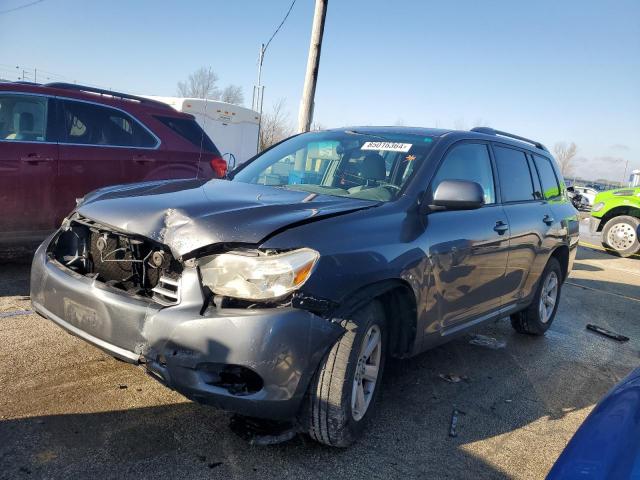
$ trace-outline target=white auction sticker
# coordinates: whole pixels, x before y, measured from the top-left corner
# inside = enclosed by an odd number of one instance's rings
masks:
[[[413,145],[408,143],[384,142],[366,142],[362,145],[361,150],[389,151],[402,152],[408,152]]]

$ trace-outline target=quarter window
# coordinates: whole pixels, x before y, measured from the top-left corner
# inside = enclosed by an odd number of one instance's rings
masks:
[[[509,148],[494,146],[494,150],[496,159],[496,164],[499,176],[503,202],[512,202],[532,200],[536,199],[536,195],[533,187],[532,178],[525,153]]]
[[[11,141],[42,142],[46,141],[46,134],[48,102],[46,97],[38,96],[16,95],[0,95],[0,139]]]
[[[445,180],[463,180],[476,182],[481,186],[484,192],[485,205],[495,203],[495,190],[491,164],[487,146],[483,144],[473,144],[469,143],[456,146],[448,153],[437,173],[432,183],[432,191],[434,194],[441,182]]]
[[[123,112],[112,108],[81,102],[62,100],[63,126],[62,141],[68,143],[91,145],[152,148],[157,145],[157,140],[141,125]]]
[[[549,159],[534,155],[535,164],[541,179],[543,195],[545,199],[551,199],[558,198],[561,194],[561,189],[554,171]],[[582,190],[583,194],[584,190]]]

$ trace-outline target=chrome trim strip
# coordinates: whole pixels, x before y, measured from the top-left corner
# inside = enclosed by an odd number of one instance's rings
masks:
[[[162,143],[160,138],[141,121],[125,110],[114,106],[97,102],[86,100],[62,96],[41,93],[23,92],[0,90],[0,95],[4,94],[15,95],[38,96],[49,98],[79,102],[116,110],[124,114],[143,128],[157,141],[155,147],[141,147],[118,145],[107,145],[85,144],[66,142],[49,142],[27,141],[19,141],[4,139],[0,139],[0,142],[29,143],[46,144],[54,144],[76,146],[111,148],[125,148],[145,150],[158,150]]]

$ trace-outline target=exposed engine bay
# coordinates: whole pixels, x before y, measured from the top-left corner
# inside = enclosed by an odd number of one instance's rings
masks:
[[[151,240],[114,231],[91,220],[78,216],[69,220],[51,244],[49,253],[61,264],[81,275],[87,276],[133,295],[152,298],[159,303],[168,305],[178,303],[179,299],[179,280],[182,267],[164,247]]]

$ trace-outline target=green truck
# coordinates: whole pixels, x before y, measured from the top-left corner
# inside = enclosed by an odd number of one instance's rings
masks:
[[[621,256],[628,257],[640,252],[640,187],[624,188],[603,192],[597,195],[594,201],[590,226],[591,232],[602,232],[602,242],[604,247],[615,252]]]

